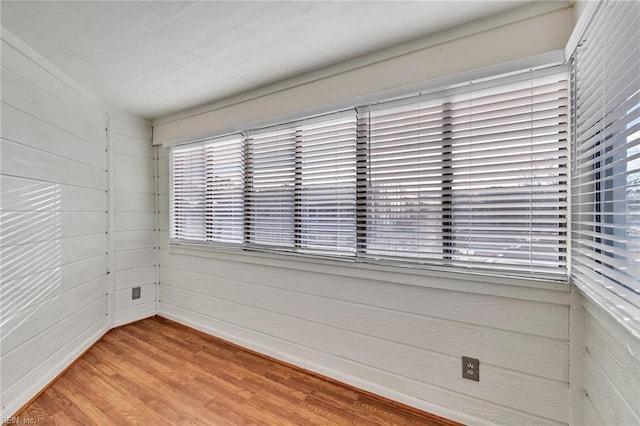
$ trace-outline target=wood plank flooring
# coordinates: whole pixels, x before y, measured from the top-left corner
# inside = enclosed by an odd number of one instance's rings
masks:
[[[254,425],[418,425],[451,426],[457,423],[414,410],[262,356],[163,318],[154,317],[111,330],[64,374],[17,416],[40,425]]]

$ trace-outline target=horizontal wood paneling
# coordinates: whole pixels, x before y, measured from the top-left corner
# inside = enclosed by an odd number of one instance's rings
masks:
[[[54,325],[24,344],[25,350],[21,350],[22,345],[6,353],[3,348],[2,362],[3,386],[9,391],[18,380],[31,371],[34,367],[46,362],[50,356],[85,331],[91,325],[103,319],[106,315],[107,304],[106,299],[106,294],[101,294],[96,298],[92,295],[81,308],[76,310]]]
[[[566,422],[567,384],[511,371],[484,362],[482,366],[482,382],[479,384],[460,378],[460,355],[456,356],[440,353],[441,346],[425,350],[414,345],[399,344],[384,338],[374,338],[361,333],[316,322],[311,318],[305,319],[289,317],[285,315],[251,307],[175,288],[162,283],[160,289],[160,303],[167,303],[202,314],[210,315],[228,322],[307,347],[404,377],[470,396],[481,394],[491,401],[499,401],[503,405],[530,412],[539,416]],[[394,320],[387,320],[388,333],[401,330],[401,326],[395,327]],[[351,324],[345,323],[343,327],[351,328]],[[454,341],[458,336],[450,336]],[[329,311],[327,317],[333,314]]]
[[[0,248],[0,255],[3,261],[0,267],[0,273],[4,279],[12,279],[29,274],[33,274],[56,267],[60,267],[64,265],[106,253],[107,236],[103,233],[91,235],[67,238],[62,238],[58,240],[4,246]]]
[[[0,417],[8,418],[107,330],[107,231],[108,227],[107,162],[107,116],[102,105],[84,95],[82,89],[74,86],[42,58],[2,30],[2,92],[1,201],[2,211],[0,215],[2,295],[0,348],[1,402]]]
[[[510,425],[530,424],[561,425],[562,423],[540,418],[475,397],[470,397],[416,380],[406,378],[320,351],[316,351],[296,344],[266,335],[205,315],[198,314],[169,304],[162,304],[162,315],[187,324],[195,328],[259,352],[325,375],[398,401],[431,412],[438,412],[451,418],[455,417],[467,424],[487,424]]]
[[[155,252],[154,248],[146,248],[140,249],[123,250],[115,252],[114,257],[114,264],[115,270],[122,270],[140,267],[154,266],[156,262],[155,257]]]
[[[173,315],[182,321],[192,321],[244,344],[250,342],[260,350],[290,361],[300,358],[302,364],[344,380],[361,381],[377,391],[401,392],[426,403],[458,408],[460,416],[471,415],[501,424],[521,424],[525,422],[556,424],[567,423],[568,375],[567,306],[540,302],[409,286],[275,267],[161,253],[160,313]],[[479,386],[459,378],[461,354],[481,358],[483,376]]]
[[[106,279],[105,275],[70,288],[63,292],[58,291],[45,299],[28,304],[21,310],[12,315],[9,321],[3,325],[2,344],[3,353],[8,353],[21,347],[27,348],[36,337],[47,330],[47,322],[59,323],[69,316],[75,314],[73,310],[60,309],[61,306],[81,306],[88,305],[97,295],[104,302]]]
[[[640,423],[640,339],[636,336],[631,335],[627,330],[619,325],[606,313],[589,300],[585,299],[586,316],[585,337],[585,389],[586,393],[585,408],[585,421],[589,424],[631,425]]]
[[[156,288],[155,283],[141,285],[141,298],[131,301],[131,289],[128,288],[116,291],[115,300],[115,310],[117,311],[142,304],[145,304],[151,302],[155,302],[156,298]]]
[[[113,172],[116,176],[120,176],[124,175],[131,176],[154,177],[154,161],[153,157],[143,157],[115,154],[115,160]],[[151,189],[153,189],[152,185]]]
[[[3,211],[8,210],[33,211],[79,211],[107,213],[107,198],[105,189],[95,189],[36,180],[28,178],[22,178],[0,175],[0,205]]]
[[[143,284],[155,283],[155,266],[150,267],[143,267],[123,270],[115,272],[116,290],[128,289],[139,286]]]
[[[180,269],[161,268],[162,284],[196,293],[289,316],[294,320],[307,320],[349,330],[361,334],[425,349],[441,348],[437,351],[455,356],[461,353],[474,352],[484,363],[567,382],[566,360],[569,354],[566,341],[496,329],[471,323],[472,313],[466,313],[456,318],[453,313],[447,313],[448,319],[434,317],[434,312],[423,307],[420,312],[410,313],[405,310],[382,308],[368,304],[337,299],[328,291],[323,297],[299,292],[294,283],[282,282],[283,286],[289,284],[290,291],[234,279],[227,279]],[[475,304],[481,298],[470,294],[461,304]],[[337,281],[337,286],[348,287],[354,285],[354,279]],[[440,302],[447,298],[453,299],[457,296],[451,292],[440,292],[445,293]],[[523,351],[528,351],[528,359],[524,363],[522,359]],[[468,318],[466,323],[460,322],[464,317]]]
[[[3,62],[2,83],[2,101],[51,125],[58,127],[83,139],[88,142],[104,146],[106,122],[103,117],[102,123],[94,123],[94,116],[89,117],[82,111],[66,103],[58,97],[44,91],[35,83],[29,81],[22,77],[23,73],[20,65]],[[17,70],[13,68],[21,68]]]
[[[10,324],[13,320],[7,317],[9,312],[18,312],[23,309],[46,301],[50,298],[92,280],[106,277],[107,266],[104,254],[99,254],[93,257],[69,264],[62,265],[52,262],[49,268],[39,272],[30,272],[29,268],[25,268],[25,273],[19,278],[3,280],[3,301],[7,303],[1,309],[4,325]],[[11,329],[10,327],[3,330],[3,332]]]
[[[157,285],[154,274],[150,283],[141,285],[141,297],[133,301],[131,297],[131,288],[129,287],[120,290],[116,290],[114,307],[115,317],[114,326],[117,326],[155,315],[156,311]]]
[[[144,193],[146,194],[131,192],[125,192],[119,191],[114,193],[114,208],[115,212],[150,212],[154,211],[155,202],[153,193]]]
[[[155,216],[153,212],[115,212],[115,230],[119,231],[138,230],[155,230]]]
[[[112,146],[115,154],[120,155],[132,156],[146,158],[153,153],[149,146],[149,139],[142,139],[138,137],[126,135],[127,134],[116,133],[117,136],[113,140]]]
[[[2,156],[0,165],[4,175],[33,179],[48,182],[82,186],[87,188],[100,189],[106,189],[107,174],[105,169],[89,165],[54,154],[2,139]],[[79,179],[80,175],[84,179]]]
[[[121,193],[123,192],[128,193],[153,194],[153,191],[155,184],[153,176],[135,176],[120,174],[116,174],[114,177],[114,191]],[[140,158],[138,157],[130,157],[133,158]]]
[[[113,236],[117,250],[133,250],[147,248],[153,248],[155,245],[155,232],[152,230],[136,231],[116,231]]]
[[[59,156],[103,169],[106,167],[105,147],[99,144],[89,142],[77,136],[51,124],[44,122],[37,118],[6,104],[2,104],[1,114],[3,118],[2,135],[4,139],[19,143],[37,149],[49,152],[54,152]]]
[[[516,299],[500,299],[489,295],[467,294],[463,297],[457,292],[439,289],[430,289],[425,299],[425,289],[415,286],[392,284],[379,280],[364,280],[350,277],[329,275],[331,268],[327,268],[327,273],[311,272],[304,272],[302,280],[300,270],[280,267],[276,268],[263,265],[252,265],[248,268],[245,263],[216,260],[215,262],[207,258],[181,255],[170,255],[165,251],[161,251],[159,262],[164,267],[191,271],[214,276],[220,278],[228,277],[233,280],[262,285],[325,297],[331,299],[364,304],[378,307],[481,325],[493,328],[508,330],[518,329],[522,333],[558,339],[566,342],[568,335],[567,329],[553,326],[558,323],[567,324],[567,306]],[[290,261],[294,266],[296,261]]]
[[[112,185],[114,196],[113,262],[114,282],[114,316],[113,325],[120,325],[155,314],[157,294],[156,259],[156,235],[155,194],[156,187],[155,168],[155,150],[151,143],[151,126],[147,122],[118,111],[113,116],[113,129],[112,146],[114,151]],[[141,298],[134,300],[130,297],[132,287],[141,287]]]
[[[113,326],[115,327],[126,324],[156,315],[156,301],[154,297],[154,300],[140,304],[133,303],[128,307],[117,310]]]
[[[106,316],[102,316],[95,322],[87,325],[84,331],[62,346],[50,356],[48,360],[25,372],[23,376],[9,388],[5,391],[13,398],[3,400],[4,406],[4,410],[8,413],[15,413],[27,402],[53,380],[66,368],[71,364],[85,351],[93,344],[104,335],[108,326],[108,320]]]
[[[65,109],[74,111],[85,119],[90,121],[99,126],[104,127],[105,121],[105,112],[101,105],[99,105],[92,99],[87,98],[78,87],[72,87],[66,82],[57,77],[57,72],[50,67],[38,65],[34,66],[33,58],[29,57],[29,53],[20,50],[21,46],[12,44],[17,40],[7,41],[2,39],[2,57],[4,66],[14,71],[29,83],[50,95],[54,98],[64,103]]]
[[[107,215],[103,212],[70,212],[48,211],[3,211],[0,215],[3,225],[0,231],[0,246],[56,240],[86,235],[105,233],[107,229]]]

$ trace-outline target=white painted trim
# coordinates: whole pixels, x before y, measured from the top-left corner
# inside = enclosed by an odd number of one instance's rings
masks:
[[[569,295],[570,289],[568,283],[533,279],[507,277],[495,275],[486,275],[469,272],[453,271],[444,268],[408,267],[357,263],[352,259],[332,259],[292,253],[271,253],[218,248],[195,245],[182,245],[170,244],[168,253],[175,254],[270,266],[274,266],[296,270],[311,271],[330,275],[345,276],[370,280],[381,280],[392,283],[472,293],[539,301],[564,305],[569,305]]]
[[[543,1],[536,1],[484,18],[414,40],[370,53],[336,64],[247,92],[198,107],[179,113],[169,115],[153,120],[153,125],[163,124],[202,114],[295,87],[301,85],[351,71],[369,65],[412,53],[454,40],[475,35],[506,25],[521,21],[569,7],[572,5],[570,1],[551,2]]]
[[[586,5],[574,28],[565,48],[564,56],[567,61],[573,54],[578,45],[582,42],[584,34],[588,26],[602,2],[599,0],[586,1]]]

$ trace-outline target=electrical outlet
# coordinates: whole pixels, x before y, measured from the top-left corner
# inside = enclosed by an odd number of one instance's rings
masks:
[[[136,287],[132,288],[132,300],[140,299],[141,295],[141,287]]]
[[[475,381],[479,381],[479,360],[474,358],[463,356],[462,359],[462,377],[466,379]]]

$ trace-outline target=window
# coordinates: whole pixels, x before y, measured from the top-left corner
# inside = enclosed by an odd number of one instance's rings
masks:
[[[258,248],[284,248],[290,251],[340,254],[355,252],[356,154],[356,111],[348,111],[293,123],[278,127],[249,132],[248,142],[247,205],[247,245]]]
[[[439,265],[522,276],[566,277],[567,131],[567,77],[563,69],[549,68],[465,85],[262,129],[248,130],[246,134],[173,148],[173,191],[172,240],[206,243],[228,242],[247,250],[270,250],[349,257],[362,262]],[[229,187],[210,183],[213,177],[229,179]],[[234,200],[226,209],[211,210],[223,200]],[[211,171],[216,161],[226,174]]]
[[[171,155],[171,178],[170,236],[171,240],[180,240],[223,244],[227,243],[238,244],[243,243],[244,233],[244,167],[243,152],[244,140],[240,135],[206,141],[173,149]]]
[[[575,128],[572,144],[572,185],[574,202],[573,223],[572,279],[584,291],[606,307],[624,324],[640,332],[640,222],[640,2],[605,2],[600,5],[585,35],[585,40],[578,47],[572,58],[573,121]]]

